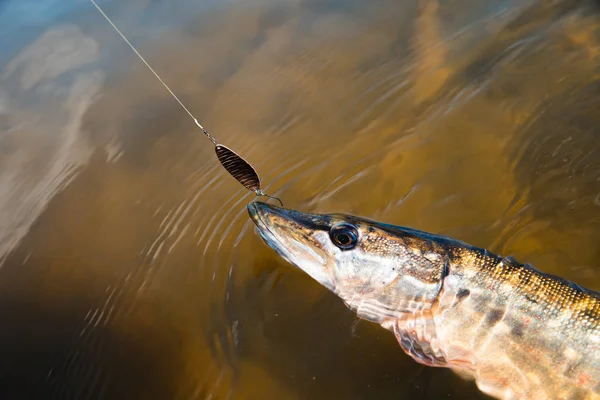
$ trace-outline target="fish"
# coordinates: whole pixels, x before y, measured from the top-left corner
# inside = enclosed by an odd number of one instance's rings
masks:
[[[394,334],[401,348],[418,363],[433,367],[450,368],[461,376],[473,379],[480,391],[497,399],[600,399],[600,294],[560,277],[548,274],[534,267],[451,238],[406,227],[391,225],[347,214],[311,214],[255,201],[247,205],[248,213],[263,241],[285,260],[300,269],[337,296],[362,319],[377,323]]]

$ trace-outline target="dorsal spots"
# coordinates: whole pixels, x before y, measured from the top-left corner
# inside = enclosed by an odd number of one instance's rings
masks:
[[[523,325],[518,323],[515,323],[515,324],[511,331],[511,334],[517,337],[523,337],[524,333]]]
[[[460,289],[457,294],[456,296],[459,301],[461,301],[470,296],[470,291],[467,289]]]
[[[485,321],[488,326],[492,326],[496,324],[502,319],[504,315],[504,311],[500,309],[494,309],[489,312],[486,316]]]

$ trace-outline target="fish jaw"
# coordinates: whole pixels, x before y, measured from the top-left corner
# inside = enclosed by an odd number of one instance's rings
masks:
[[[335,292],[334,281],[329,268],[333,261],[323,249],[326,245],[325,234],[315,231],[315,226],[327,225],[326,221],[298,212],[258,202],[250,202],[247,207],[250,217],[255,224],[259,234],[266,244],[274,250],[285,260],[301,269],[319,283],[330,290]]]

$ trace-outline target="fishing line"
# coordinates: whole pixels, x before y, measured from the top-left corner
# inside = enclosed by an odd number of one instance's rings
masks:
[[[144,58],[130,42],[94,0],[89,0],[113,28],[123,39],[166,89],[171,95],[189,115],[206,136],[214,145],[216,156],[226,171],[246,188],[254,192],[258,196],[262,196],[274,199],[278,201],[283,206],[282,202],[279,198],[266,194],[261,188],[260,179],[255,169],[245,160],[239,155],[227,147],[218,143],[215,137],[209,134],[209,132],[201,125],[197,119],[161,78]]]

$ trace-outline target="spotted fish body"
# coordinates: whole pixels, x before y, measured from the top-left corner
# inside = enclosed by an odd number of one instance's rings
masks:
[[[498,398],[571,399],[600,398],[600,298],[598,294],[567,281],[541,272],[529,265],[523,265],[510,258],[502,258],[486,251],[457,243],[447,243],[446,248],[448,267],[437,301],[428,312],[412,315],[405,321],[390,321],[388,327],[394,331],[403,349],[417,360],[427,365],[453,367],[472,374],[481,390]],[[424,352],[423,346],[430,349]]]
[[[331,214],[308,214],[256,202],[248,206],[249,213],[264,240],[283,257],[335,293],[362,318],[378,323],[393,332],[403,350],[418,362],[429,366],[451,368],[474,379],[480,390],[498,399],[600,399],[600,294],[558,277],[544,273],[531,266],[452,239],[416,230],[379,223],[354,216]],[[345,236],[335,236],[340,229]]]

